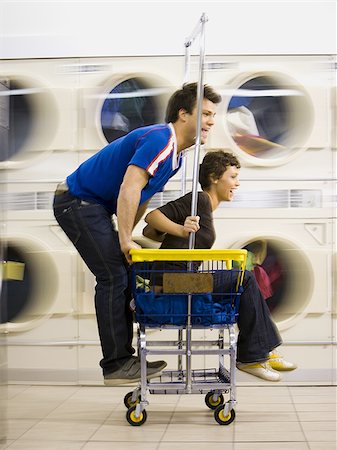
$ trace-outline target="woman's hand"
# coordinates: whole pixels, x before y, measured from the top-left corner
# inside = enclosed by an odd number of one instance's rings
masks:
[[[189,234],[192,232],[197,232],[200,228],[199,224],[200,218],[199,216],[187,216],[184,222],[183,229],[183,237],[189,237]]]

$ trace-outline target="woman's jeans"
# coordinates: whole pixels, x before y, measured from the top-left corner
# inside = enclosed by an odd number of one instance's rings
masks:
[[[133,316],[129,307],[130,295],[128,288],[128,265],[120,248],[118,236],[110,213],[101,205],[84,201],[73,196],[68,191],[60,194],[55,194],[53,207],[55,218],[65,233],[74,245],[90,270],[96,276],[95,301],[95,307],[99,333],[103,355],[100,365],[105,375],[117,369],[124,362],[123,358],[128,358],[135,352],[132,346]]]
[[[267,360],[269,352],[282,343],[279,333],[271,317],[268,306],[262,295],[254,275],[249,271],[245,271],[243,283],[243,291],[240,297],[239,311],[237,323],[239,331],[237,342],[237,361],[245,363],[261,361]],[[214,278],[214,291],[223,292],[233,290],[233,280],[226,272],[224,276]]]

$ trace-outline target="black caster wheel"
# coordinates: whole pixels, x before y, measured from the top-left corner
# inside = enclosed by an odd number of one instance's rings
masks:
[[[214,393],[212,392],[208,392],[205,397],[205,402],[208,408],[212,409],[210,410],[215,410],[218,406],[223,404],[224,402],[224,398],[222,394],[221,393],[215,401],[213,397]]]
[[[124,404],[128,409],[133,406],[140,402],[140,396],[137,397],[136,401],[132,401],[133,392],[130,392],[126,394],[124,398]]]
[[[233,409],[229,411],[228,415],[225,416],[224,412],[225,408],[225,407],[224,405],[220,405],[215,409],[214,414],[215,419],[219,425],[228,425],[234,421],[235,417],[235,410]]]
[[[140,426],[145,422],[147,418],[147,414],[146,410],[143,410],[137,418],[135,413],[137,405],[135,405],[128,409],[128,410],[126,414],[126,418],[129,424],[133,426]]]

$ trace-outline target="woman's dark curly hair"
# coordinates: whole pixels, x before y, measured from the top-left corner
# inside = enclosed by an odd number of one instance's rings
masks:
[[[199,182],[203,190],[209,188],[213,179],[220,179],[223,174],[229,166],[234,166],[239,169],[241,166],[239,161],[235,155],[231,153],[226,152],[222,150],[209,151],[211,152],[206,153],[202,162],[199,167]]]

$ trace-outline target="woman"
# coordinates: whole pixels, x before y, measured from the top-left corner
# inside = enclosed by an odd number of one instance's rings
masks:
[[[144,236],[162,242],[161,248],[189,248],[189,232],[195,232],[195,248],[211,248],[215,240],[215,232],[213,222],[213,212],[222,201],[232,201],[235,190],[240,186],[239,177],[240,163],[233,154],[218,150],[206,154],[200,166],[199,177],[202,192],[198,192],[197,207],[198,216],[190,216],[192,194],[190,193],[151,212],[145,218],[147,225],[143,231]],[[278,371],[296,369],[295,365],[284,360],[274,349],[281,344],[281,338],[273,321],[254,276],[251,272],[246,270],[243,285],[244,289],[241,295],[238,322],[239,333],[237,344],[237,368],[251,374],[269,381],[279,381],[281,377]]]

